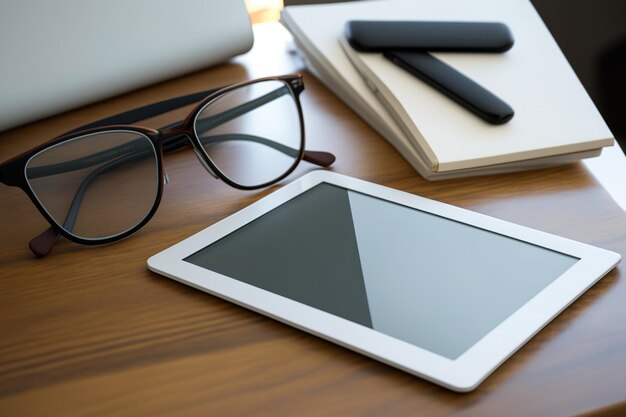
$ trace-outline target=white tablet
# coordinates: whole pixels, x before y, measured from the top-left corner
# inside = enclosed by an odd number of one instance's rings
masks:
[[[149,269],[331,341],[456,391],[470,391],[529,339],[620,261],[618,254],[382,186],[326,171],[317,171],[307,175],[212,226],[148,259]]]

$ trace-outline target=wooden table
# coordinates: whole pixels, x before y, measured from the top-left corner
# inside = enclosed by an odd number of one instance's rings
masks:
[[[456,394],[365,357],[147,271],[146,258],[246,206],[280,186],[258,192],[243,192],[229,187],[206,173],[190,150],[166,156],[165,163],[170,180],[158,213],[146,227],[129,239],[102,247],[85,247],[61,240],[46,259],[34,259],[26,242],[48,226],[20,189],[0,186],[0,416],[274,416],[344,415],[391,416],[526,416],[626,415],[626,284],[619,266],[533,339],[471,394]],[[0,134],[0,160],[6,159],[68,129],[123,110],[162,99],[259,76],[304,71],[307,91],[302,96],[309,148],[333,151],[338,158],[333,170],[609,249],[626,255],[626,215],[580,163],[540,171],[429,183],[417,175],[392,147],[305,70],[301,62],[287,50],[284,37],[271,35],[275,30],[260,29],[254,51],[232,62]],[[314,168],[303,162],[290,181]],[[154,127],[176,119],[174,115],[149,122]]]

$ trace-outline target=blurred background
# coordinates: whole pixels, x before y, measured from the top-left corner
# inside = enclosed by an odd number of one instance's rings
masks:
[[[572,66],[622,148],[626,150],[626,0],[531,0]],[[280,9],[287,5],[335,2],[331,0],[245,0],[253,23],[279,20]]]

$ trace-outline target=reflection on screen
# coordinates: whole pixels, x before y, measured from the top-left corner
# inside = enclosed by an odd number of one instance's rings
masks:
[[[322,183],[185,259],[191,263],[353,321],[450,359],[454,360],[579,260],[573,257],[468,225],[332,185]]]

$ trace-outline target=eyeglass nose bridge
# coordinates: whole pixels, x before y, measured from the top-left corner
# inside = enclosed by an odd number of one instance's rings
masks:
[[[191,146],[198,159],[201,164],[215,179],[219,179],[219,177],[211,167],[207,164],[205,157],[202,152],[197,148],[197,144],[193,141],[188,133],[181,133],[180,130],[181,123],[176,123],[161,130],[162,138],[167,139],[174,137],[179,143],[179,140],[185,140],[190,142],[192,146]]]

